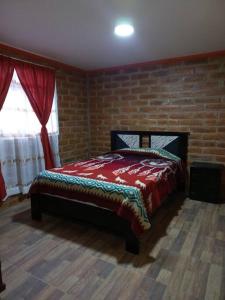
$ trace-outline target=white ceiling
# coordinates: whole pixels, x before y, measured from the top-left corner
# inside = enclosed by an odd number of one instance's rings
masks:
[[[0,0],[0,42],[19,48],[85,69],[91,69],[102,68],[187,55],[198,53],[225,50],[225,0]],[[122,18],[126,18],[132,22],[135,28],[135,33],[131,38],[123,39],[114,36],[113,32],[114,24]]]

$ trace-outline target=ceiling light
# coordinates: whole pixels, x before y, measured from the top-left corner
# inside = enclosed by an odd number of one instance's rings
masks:
[[[134,32],[134,27],[132,25],[125,23],[117,25],[114,29],[114,34],[120,37],[126,37],[131,36]]]

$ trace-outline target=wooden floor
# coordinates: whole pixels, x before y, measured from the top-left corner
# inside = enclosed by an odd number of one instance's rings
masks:
[[[218,205],[189,200],[174,199],[162,207],[154,218],[151,230],[143,236],[141,243],[141,254],[137,256],[125,252],[123,239],[99,229],[93,229],[91,226],[45,215],[41,224],[30,219],[30,205],[28,200],[0,211],[0,257],[2,261],[3,278],[7,288],[1,295],[0,299],[43,299],[74,299],[108,299],[138,299],[142,300],[149,299],[193,300],[200,299],[225,299],[225,204]]]

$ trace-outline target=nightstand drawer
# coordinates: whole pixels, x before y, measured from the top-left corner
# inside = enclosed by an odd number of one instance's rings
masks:
[[[205,182],[197,181],[191,181],[190,186],[191,189],[195,189],[199,190],[197,189],[204,190],[218,190],[220,188],[220,184],[219,180],[211,182],[203,181]]]
[[[219,201],[219,195],[218,190],[212,189],[202,190],[196,189],[192,189],[190,192],[190,193],[189,197],[194,200],[199,200],[207,202],[211,202],[215,203]]]
[[[196,163],[192,163],[190,170],[190,181],[189,196],[191,199],[209,202],[213,202],[214,203],[219,202],[220,198],[221,181],[221,177],[223,166],[224,165],[218,164],[205,163],[199,162],[201,163],[194,162]]]
[[[209,171],[203,170],[196,170],[196,168],[192,170],[191,171],[192,180],[198,182],[205,182],[210,183],[210,182],[214,183],[215,181],[219,180],[220,176],[220,172],[218,170],[214,171],[210,170]]]

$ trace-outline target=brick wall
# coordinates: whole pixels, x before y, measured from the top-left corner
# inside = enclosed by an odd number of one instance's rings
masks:
[[[137,69],[125,70],[103,74],[89,75],[88,90],[86,77],[79,73],[60,70],[56,72],[58,97],[59,127],[60,136],[59,140],[60,154],[62,163],[73,160],[86,158],[89,152],[93,155],[110,150],[110,130],[116,129],[121,130],[145,130],[190,131],[189,154],[189,161],[198,160],[221,162],[225,165],[225,57],[214,59],[209,59],[193,62],[186,62],[169,65],[156,65]],[[17,54],[18,58],[27,59],[22,56]]]
[[[70,73],[69,72],[57,71],[56,74],[58,101],[59,132],[59,145],[61,162],[63,163],[74,160],[86,158],[88,154],[88,107],[86,93],[86,77],[80,74]]]
[[[91,138],[90,147],[91,154],[96,154],[110,150],[110,130],[154,130],[177,131],[186,131],[190,132],[189,148],[189,161],[197,160],[221,162],[225,165],[225,58],[218,59],[209,59],[193,62],[179,63],[172,65],[160,65],[131,70],[127,71],[123,70],[106,74],[91,75],[89,79],[90,123],[90,134]]]

